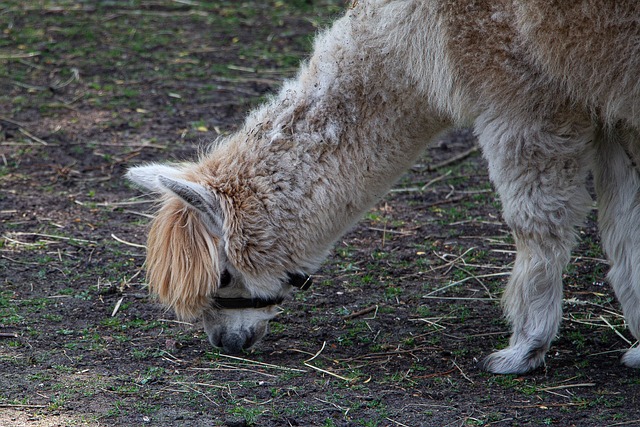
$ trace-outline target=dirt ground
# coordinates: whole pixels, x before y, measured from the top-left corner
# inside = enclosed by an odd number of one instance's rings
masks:
[[[543,367],[527,375],[492,376],[477,369],[477,360],[508,343],[508,328],[501,316],[499,301],[514,255],[513,241],[500,216],[500,204],[490,186],[484,162],[469,131],[461,130],[435,141],[415,167],[340,242],[315,278],[315,286],[285,304],[268,337],[254,350],[235,358],[220,354],[208,344],[201,325],[180,323],[148,296],[143,269],[146,229],[153,204],[122,178],[127,167],[141,162],[192,159],[205,144],[237,128],[247,112],[294,73],[299,60],[309,53],[311,36],[349,5],[341,1],[272,1],[259,2],[170,0],[92,2],[65,0],[25,2],[10,0],[0,4],[0,426],[454,426],[640,426],[640,374],[619,364],[620,353],[633,342],[612,292],[604,278],[607,270],[592,215],[580,232],[582,239],[565,274],[564,323]]]

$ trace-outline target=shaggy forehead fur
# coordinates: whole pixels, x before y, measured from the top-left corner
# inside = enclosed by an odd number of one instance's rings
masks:
[[[169,307],[173,308],[179,318],[187,320],[198,317],[206,306],[210,304],[209,299],[216,290],[219,279],[218,254],[218,239],[211,235],[199,217],[199,214],[179,200],[175,198],[166,201],[153,221],[149,234],[147,259],[148,279],[152,292],[157,295],[162,303]]]

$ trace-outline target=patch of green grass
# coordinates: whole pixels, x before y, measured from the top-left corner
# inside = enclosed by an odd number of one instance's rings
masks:
[[[403,293],[403,289],[399,287],[396,287],[390,286],[386,288],[385,287],[384,292],[385,298],[388,300],[392,300],[399,296]]]
[[[42,319],[51,322],[60,322],[63,320],[63,316],[58,314],[49,313],[45,313],[42,315]]]
[[[105,415],[108,417],[119,417],[128,414],[127,407],[127,402],[124,400],[117,400],[113,402],[112,407],[107,410]]]
[[[122,322],[120,318],[118,317],[109,317],[104,319],[100,322],[102,326],[113,329],[120,330],[122,327]]]
[[[11,291],[0,291],[0,323],[7,325],[17,325],[23,322],[24,318],[19,312],[19,308],[18,303],[14,302],[15,294]]]
[[[228,413],[235,416],[243,418],[247,425],[255,425],[259,418],[264,412],[264,409],[258,406],[242,406],[238,405],[233,407],[228,410]]]

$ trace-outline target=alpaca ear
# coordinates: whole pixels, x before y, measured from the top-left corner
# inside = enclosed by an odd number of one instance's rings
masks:
[[[224,219],[223,212],[218,199],[208,190],[202,185],[189,181],[178,178],[172,178],[161,175],[157,179],[163,187],[182,199],[185,203],[206,215],[211,221],[213,228],[213,232],[219,236],[224,236],[223,231]]]
[[[179,177],[182,175],[182,171],[178,168],[173,166],[158,164],[151,164],[147,165],[134,167],[128,170],[125,176],[128,180],[141,187],[152,192],[161,193],[166,191],[159,181],[159,176],[172,177]]]
[[[214,194],[202,185],[180,178],[181,172],[178,168],[162,165],[149,165],[132,168],[127,172],[126,177],[135,183],[153,192],[165,193],[169,192],[176,196],[188,205],[206,215],[210,220],[210,224],[213,232],[219,236],[223,236],[224,215],[218,199]]]

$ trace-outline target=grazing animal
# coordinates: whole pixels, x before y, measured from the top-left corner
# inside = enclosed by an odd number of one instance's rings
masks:
[[[622,306],[630,332],[640,339],[640,156],[640,2],[593,0],[532,0],[517,2],[502,0],[358,0],[331,27],[317,36],[312,55],[302,66],[296,78],[284,84],[278,95],[250,114],[239,131],[215,143],[197,162],[168,165],[151,164],[132,168],[126,177],[162,197],[162,203],[149,231],[147,268],[151,290],[181,318],[202,318],[211,343],[230,352],[251,347],[267,332],[267,322],[277,314],[276,306],[296,287],[304,287],[336,240],[362,216],[417,159],[431,139],[452,125],[472,125],[488,164],[490,177],[503,204],[503,217],[513,232],[517,249],[516,261],[502,300],[512,331],[509,346],[484,358],[482,368],[495,373],[523,373],[541,365],[560,324],[562,307],[562,273],[576,240],[575,227],[583,221],[592,204],[585,183],[592,170],[597,191],[602,242],[611,263],[609,279]],[[640,347],[627,350],[622,361],[629,367],[640,367]]]

